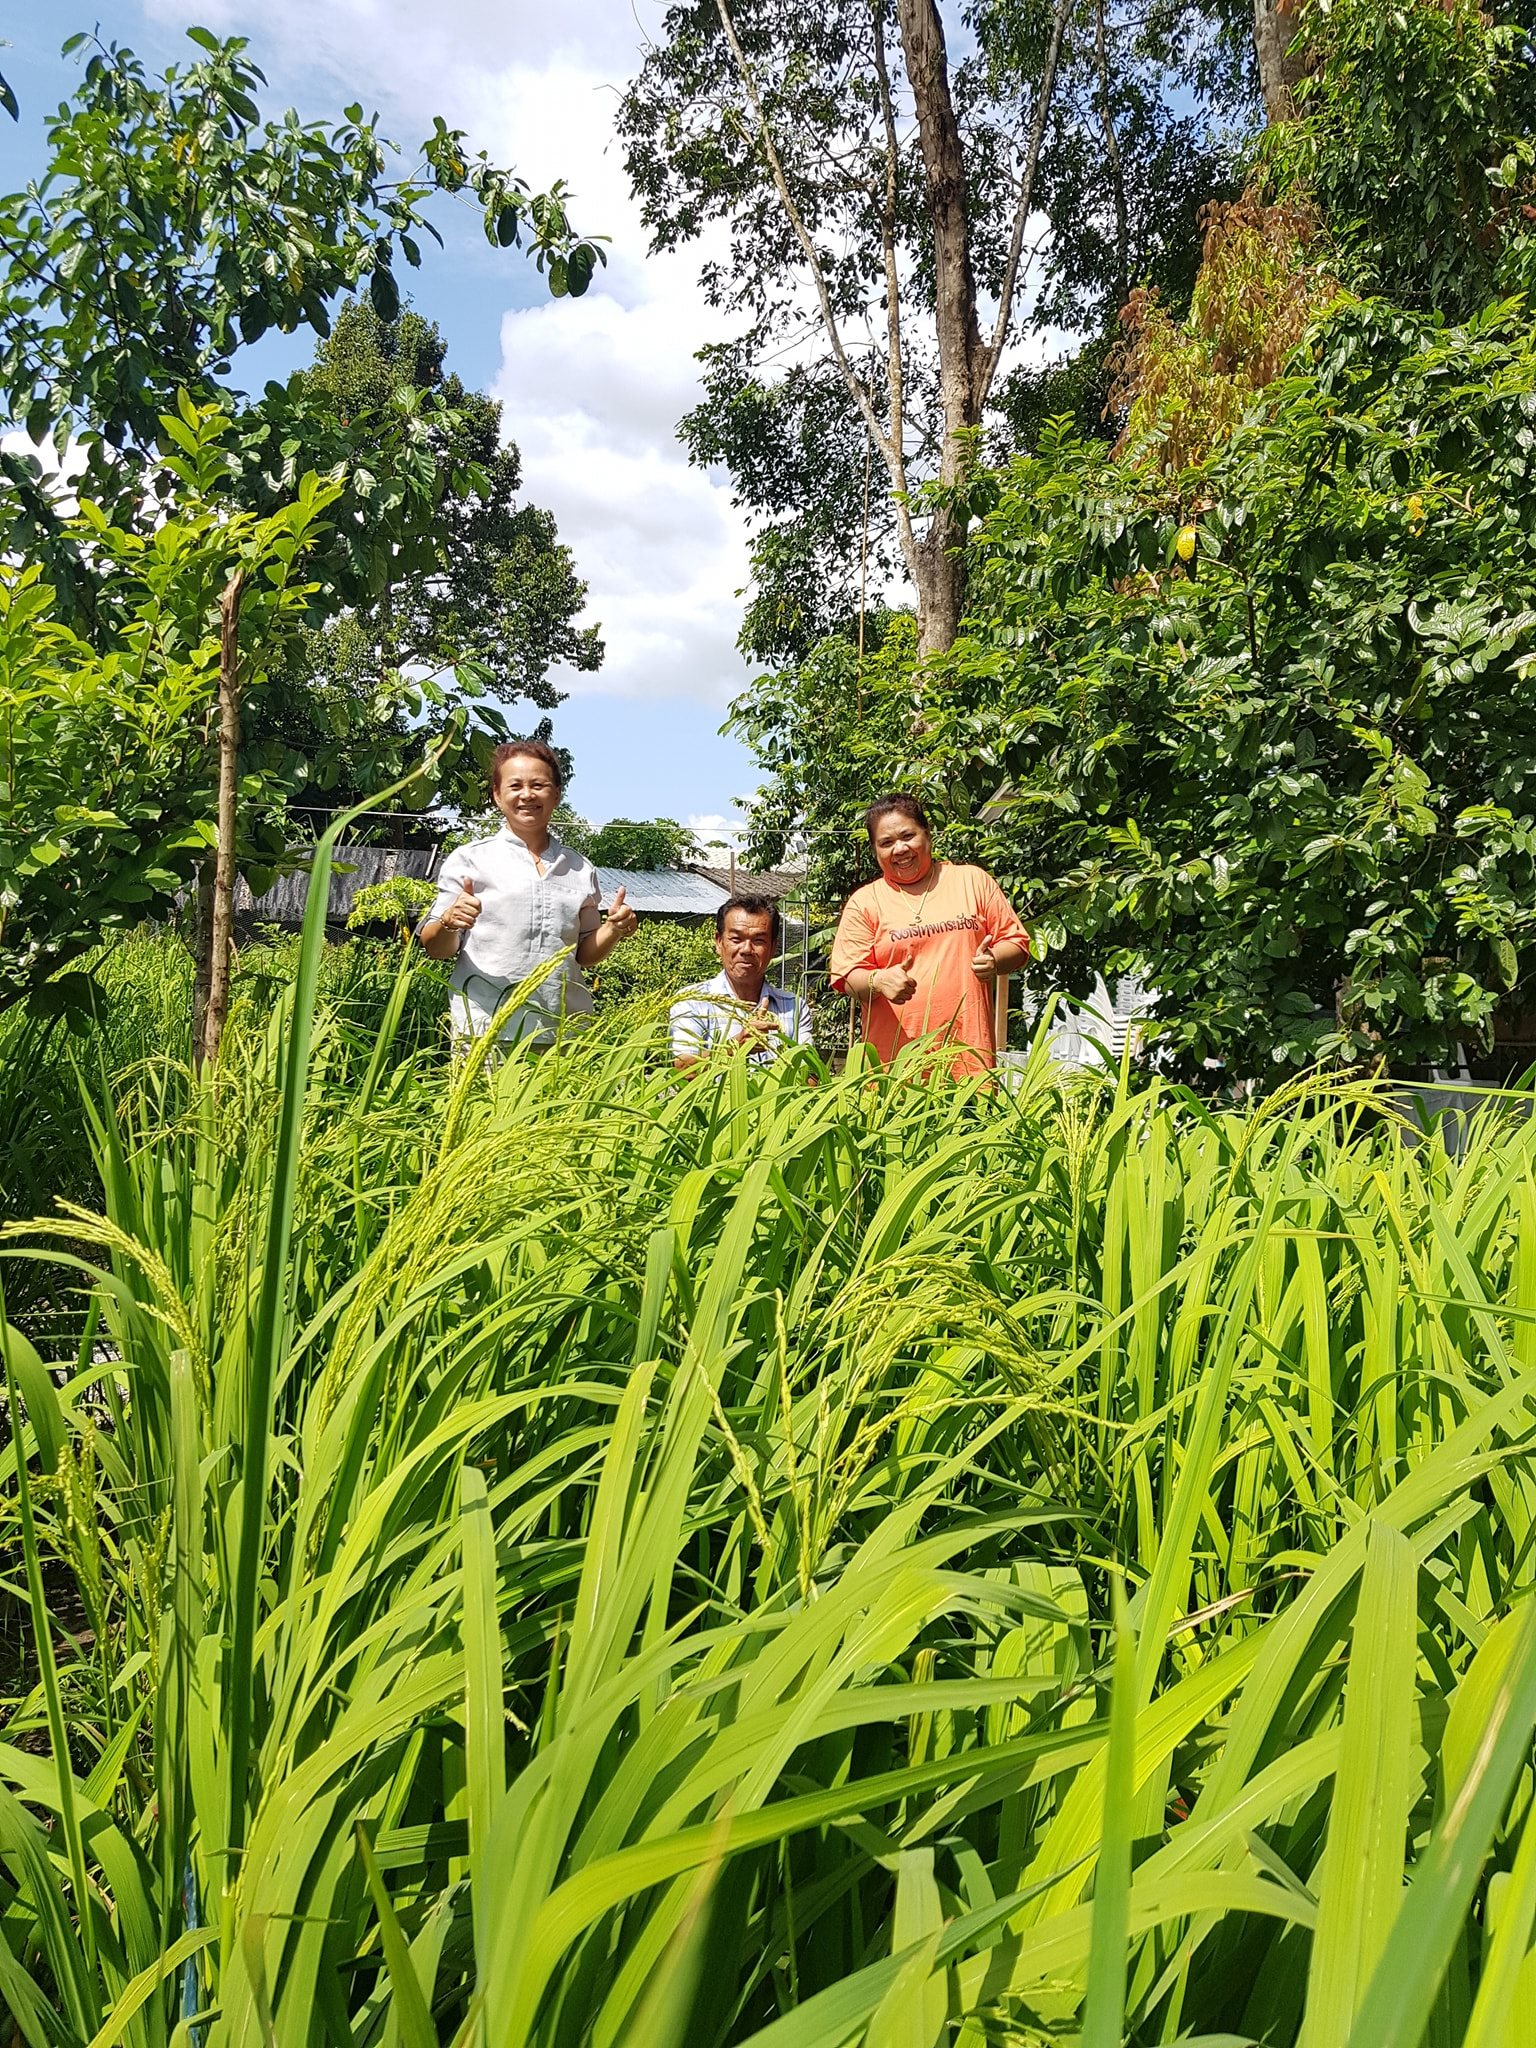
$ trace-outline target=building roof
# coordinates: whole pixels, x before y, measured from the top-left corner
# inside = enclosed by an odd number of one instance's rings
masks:
[[[712,917],[720,904],[728,899],[729,891],[701,872],[672,870],[634,871],[598,866],[597,871],[603,905],[610,905],[619,887],[624,887],[626,902],[640,914]]]
[[[711,918],[732,893],[730,869],[702,868],[644,871],[599,867],[597,871],[603,905],[610,905],[620,885],[625,889],[626,901],[641,915]],[[360,888],[401,875],[432,879],[444,855],[439,849],[398,849],[368,845],[342,845],[336,849],[326,916],[331,924],[344,923]],[[235,908],[242,921],[296,926],[302,921],[309,882],[308,865],[280,877],[265,894],[255,899],[243,879],[237,882]],[[800,885],[802,878],[784,870],[756,875],[738,867],[734,879],[736,892],[783,897]],[[299,857],[304,849],[290,848],[290,857]]]
[[[727,893],[763,895],[778,900],[790,896],[804,887],[805,873],[791,870],[750,871],[738,864],[733,871],[730,867],[697,865],[692,871],[708,878]]]
[[[336,846],[330,880],[327,919],[330,923],[344,922],[359,889],[400,875],[431,880],[442,857],[439,848],[399,848],[346,844]],[[236,879],[235,912],[244,921],[298,926],[303,920],[311,872],[307,864],[281,877],[261,897],[253,897],[245,878]],[[289,847],[289,858],[299,858],[310,849]]]

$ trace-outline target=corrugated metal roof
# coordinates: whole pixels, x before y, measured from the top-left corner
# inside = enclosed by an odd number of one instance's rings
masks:
[[[604,867],[597,869],[603,905],[610,905],[619,886],[625,887],[627,902],[641,914],[711,918],[730,892],[706,876],[692,871],[633,871]],[[431,879],[443,857],[441,850],[350,846],[337,847],[329,894],[328,922],[344,922],[358,889],[401,874]],[[263,896],[253,899],[245,880],[237,881],[236,914],[249,921],[296,925],[302,921],[310,876],[306,867],[281,877]],[[304,849],[290,848],[290,857],[298,857]]]
[[[597,872],[603,906],[608,906],[622,885],[627,903],[640,914],[712,917],[729,892],[701,874],[674,870],[632,871],[599,866]]]
[[[806,883],[804,871],[783,870],[751,871],[739,864],[734,871],[734,888],[736,893],[762,895],[779,900],[801,891]],[[694,871],[729,891],[733,882],[732,870],[727,866],[699,864]]]
[[[345,921],[357,892],[364,887],[402,875],[430,880],[442,856],[438,849],[397,849],[368,845],[344,845],[336,847],[326,916],[330,922]],[[243,877],[236,882],[235,912],[257,923],[296,924],[302,922],[310,878],[308,866],[280,877],[264,895],[254,899]],[[305,849],[290,847],[290,857],[299,857]]]

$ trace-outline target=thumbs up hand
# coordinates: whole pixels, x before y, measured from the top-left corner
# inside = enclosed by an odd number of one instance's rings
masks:
[[[734,1039],[734,1043],[759,1047],[781,1029],[778,1017],[774,1014],[765,990],[756,1006],[743,1019]]]
[[[638,920],[636,912],[626,903],[626,886],[620,885],[606,915],[606,921],[618,939],[625,939],[632,935],[637,928]]]
[[[912,971],[915,960],[915,953],[909,944],[894,964],[874,971],[870,977],[871,988],[894,1004],[904,1003],[916,993],[917,983]]]
[[[999,970],[994,955],[995,942],[991,935],[984,935],[971,962],[972,970],[978,978],[987,983],[995,982]]]
[[[482,906],[481,900],[475,892],[476,885],[473,878],[468,878],[461,886],[458,894],[440,919],[441,926],[461,931],[469,930],[479,917]]]

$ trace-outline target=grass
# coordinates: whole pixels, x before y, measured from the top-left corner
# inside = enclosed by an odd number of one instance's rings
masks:
[[[162,1107],[175,1098],[190,1032],[194,964],[183,940],[169,929],[146,928],[127,934],[85,963],[100,994],[90,1013],[65,1017],[19,1006],[0,1014],[0,1155],[6,1162],[0,1185],[0,1224],[48,1212],[60,1201],[100,1208],[103,1188],[80,1100],[82,1077],[99,1090],[104,1083],[116,1099],[148,1088]],[[327,948],[321,960],[320,995],[333,1019],[331,1086],[344,1086],[365,1071],[395,983],[399,946],[366,938]],[[297,972],[298,939],[270,927],[238,954],[233,993],[256,1030]],[[442,1042],[444,972],[417,955],[395,1041],[396,1055],[432,1048]],[[12,1312],[34,1315],[45,1307],[52,1288],[50,1275],[12,1273]]]
[[[494,2044],[753,2043],[762,2048],[1249,2040],[1314,2048],[1517,2043],[1533,2007],[1536,1403],[1536,1128],[1486,1115],[1459,1159],[1405,1135],[1368,1087],[1293,1094],[1226,1115],[1134,1078],[1060,1088],[1040,1058],[1006,1096],[804,1068],[675,1076],[621,1017],[556,1058],[514,1057],[489,1074],[373,1047],[323,1001],[303,1044],[318,953],[264,1015],[249,1005],[216,1074],[134,1089],[94,1113],[102,1209],[9,1232],[7,1286],[33,1262],[75,1261],[74,1325],[39,1354],[13,1325],[5,1348],[18,1434],[0,1455],[0,1560],[35,1619],[37,1664],[0,1734],[0,1996],[25,2042]]]

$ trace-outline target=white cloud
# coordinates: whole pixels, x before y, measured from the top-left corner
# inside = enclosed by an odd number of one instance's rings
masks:
[[[728,841],[738,838],[745,830],[740,810],[728,814],[722,813],[692,813],[684,821],[700,842],[708,848],[714,840]]]
[[[552,508],[590,586],[590,611],[602,624],[609,655],[599,678],[570,678],[572,686],[649,696],[688,695],[721,705],[744,684],[746,672],[734,646],[748,568],[744,527],[722,486],[688,463],[674,436],[675,421],[695,396],[691,358],[676,347],[677,330],[692,310],[683,294],[676,291],[629,308],[606,296],[507,313],[502,324],[502,367],[495,386],[508,430],[522,449],[526,486],[533,499]]]
[[[627,53],[610,31],[617,8],[606,8],[608,40],[600,43],[576,33],[587,7],[562,21],[563,52],[482,85],[478,102],[493,155],[500,148],[535,185],[563,175],[580,196],[576,218],[600,224],[613,238],[609,264],[583,299],[549,302],[507,312],[501,324],[502,365],[493,390],[503,402],[505,427],[523,451],[528,493],[553,511],[590,587],[590,615],[601,621],[609,654],[599,677],[565,677],[571,688],[649,697],[688,696],[722,707],[748,677],[734,645],[748,569],[746,527],[722,482],[691,466],[676,434],[677,422],[700,396],[695,351],[724,330],[698,288],[699,251],[650,258],[612,127],[618,88],[639,59],[638,33],[630,22]]]

